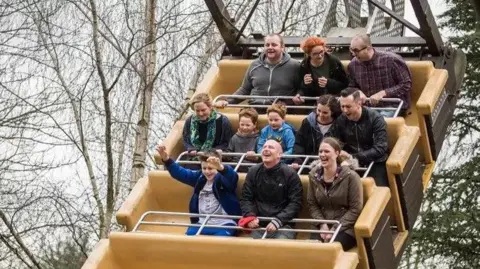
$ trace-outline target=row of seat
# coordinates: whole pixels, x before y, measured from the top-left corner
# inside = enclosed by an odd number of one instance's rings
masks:
[[[188,212],[188,204],[191,194],[191,187],[185,185],[171,178],[167,171],[151,171],[147,178],[140,180],[132,191],[130,196],[129,203],[124,203],[116,215],[118,223],[125,226],[127,231],[131,231],[140,219],[143,214],[148,211],[159,211]],[[363,237],[371,237],[378,221],[383,213],[386,209],[390,196],[390,192],[388,188],[382,187],[376,187],[373,178],[362,178],[365,206],[355,226],[357,238],[358,247],[350,251],[356,253],[365,249]],[[160,233],[171,233],[181,235],[185,233],[185,227],[175,226],[145,225],[141,225],[136,230]],[[148,221],[187,222],[189,217],[179,216],[149,215],[143,220]],[[311,218],[307,207],[306,196],[308,185],[308,176],[300,176],[304,191],[303,206],[299,218]],[[237,196],[240,197],[242,188],[245,181],[245,173],[240,174],[237,189]],[[308,224],[299,224],[296,228],[305,229],[309,229],[312,227]],[[299,233],[297,239],[307,239],[309,234],[303,233]]]

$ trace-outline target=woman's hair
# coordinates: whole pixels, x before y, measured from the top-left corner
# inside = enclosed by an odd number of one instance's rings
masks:
[[[326,47],[326,44],[324,40],[318,37],[312,36],[314,37],[309,37],[305,39],[300,43],[300,47],[305,54],[310,54],[310,53],[314,47],[318,46],[322,46]]]
[[[274,112],[280,115],[281,118],[284,119],[286,115],[287,111],[287,109],[285,105],[281,103],[275,103],[271,105],[270,105],[267,110],[267,115],[272,112]]]
[[[258,120],[258,114],[256,110],[252,108],[244,108],[240,110],[239,115],[239,119],[243,117],[250,118],[253,124],[256,124]]]
[[[221,154],[217,151],[213,149],[208,150],[202,152],[204,153],[200,155],[200,153],[198,156],[198,160],[201,162],[206,162],[209,157],[216,157],[222,160],[222,158]]]
[[[328,144],[329,145],[337,152],[341,152],[342,150],[342,146],[340,142],[335,138],[331,137],[327,137],[322,140],[321,144],[324,143]],[[348,159],[343,156],[338,155],[337,160],[337,164],[341,164],[344,161]]]
[[[205,103],[208,107],[212,107],[213,105],[212,97],[209,94],[205,93],[197,93],[199,94],[195,94],[190,101],[190,105],[193,107],[196,103]]]
[[[340,104],[337,97],[334,96],[329,94],[324,94],[326,95],[321,95],[317,100],[317,106],[320,105],[328,106],[331,111],[332,118],[335,120],[338,116],[340,116],[342,112],[340,106]]]

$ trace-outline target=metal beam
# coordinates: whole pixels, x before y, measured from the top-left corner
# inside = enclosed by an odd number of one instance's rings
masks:
[[[371,37],[372,45],[376,47],[421,47],[427,45],[425,39],[418,37]],[[328,37],[324,39],[327,45],[331,47],[349,47],[352,37]],[[246,38],[242,38],[238,41],[238,45],[245,47],[263,47],[264,43],[263,39]],[[300,43],[305,37],[298,37],[286,36],[284,38],[285,46],[290,47],[299,47]]]
[[[368,0],[368,2],[369,2],[398,21],[418,35],[422,37],[422,33],[421,30],[411,23],[401,16],[399,15],[394,11],[388,8],[388,7],[381,3],[375,0]]]
[[[430,52],[434,56],[438,56],[442,54],[444,44],[440,33],[434,17],[427,0],[410,0],[414,11],[418,21],[422,35],[426,42]]]
[[[261,0],[256,0],[256,1],[253,6],[245,21],[244,22],[244,23],[239,31],[238,35],[237,35],[235,40],[238,41],[243,33],[243,32],[248,24],[252,16],[258,5],[260,1]]]
[[[242,47],[238,46],[236,41],[236,37],[239,33],[238,29],[233,25],[232,20],[222,0],[204,0],[218,28],[221,35],[225,42],[230,54],[235,55],[242,55]]]

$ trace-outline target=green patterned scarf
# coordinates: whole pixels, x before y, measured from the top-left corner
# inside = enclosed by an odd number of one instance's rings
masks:
[[[199,127],[200,120],[197,115],[192,116],[191,124],[190,129],[190,137],[192,145],[199,151],[203,151],[212,148],[215,138],[216,130],[216,125],[215,121],[217,117],[217,112],[213,109],[211,113],[206,121],[207,125],[207,134],[206,139],[203,144],[200,142]]]

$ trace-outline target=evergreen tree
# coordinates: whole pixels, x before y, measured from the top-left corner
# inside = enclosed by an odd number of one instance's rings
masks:
[[[449,150],[448,156],[461,155],[464,161],[457,165],[448,164],[446,169],[436,172],[427,191],[421,214],[412,235],[412,240],[406,252],[403,263],[403,268],[480,268],[480,154],[478,150],[480,143],[480,84],[480,22],[476,20],[476,14],[471,0],[446,0],[450,7],[441,17],[441,27],[447,28],[454,35],[448,39],[455,47],[462,50],[466,53],[468,62],[463,85],[460,92],[460,98],[454,118],[450,126],[447,140],[454,141],[455,146],[448,148],[444,146],[444,150]]]

